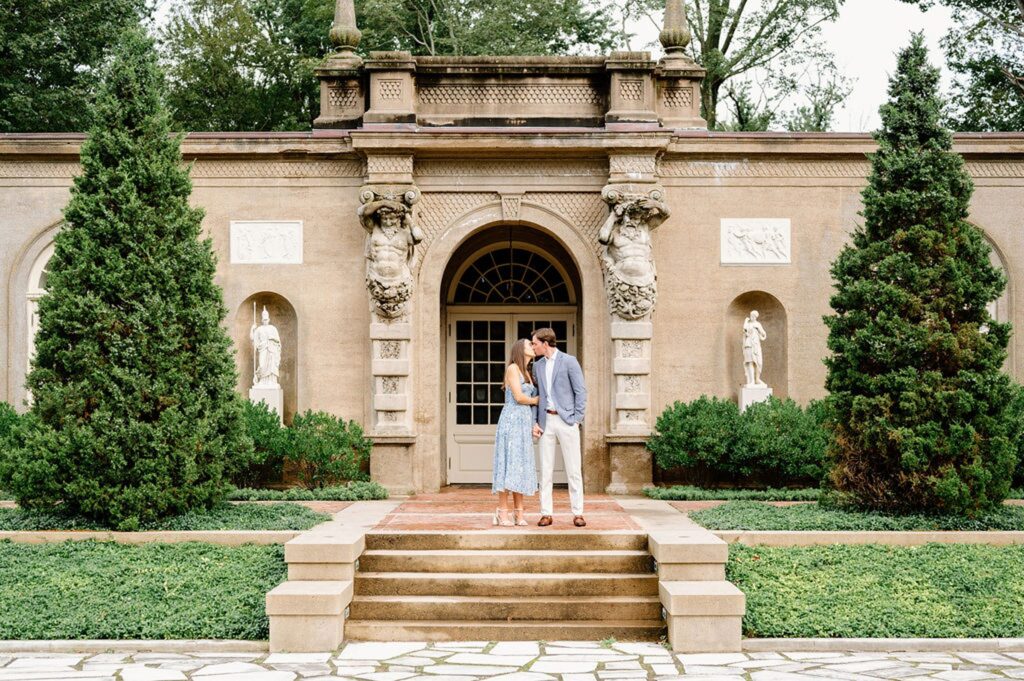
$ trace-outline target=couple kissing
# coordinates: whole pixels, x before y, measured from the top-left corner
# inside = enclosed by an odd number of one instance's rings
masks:
[[[498,422],[495,441],[492,492],[498,494],[498,504],[492,522],[501,526],[526,526],[523,495],[532,496],[538,489],[534,451],[534,438],[539,438],[540,471],[540,527],[553,525],[553,478],[556,444],[560,446],[568,482],[573,525],[584,528],[581,459],[580,424],[584,417],[587,395],[581,367],[576,358],[557,349],[557,338],[551,327],[534,330],[530,339],[519,339],[512,346],[503,381],[505,400]],[[513,518],[509,516],[509,495],[513,502]]]

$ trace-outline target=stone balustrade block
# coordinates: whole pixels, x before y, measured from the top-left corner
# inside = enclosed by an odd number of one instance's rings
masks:
[[[659,565],[681,563],[688,564],[725,564],[728,559],[728,546],[725,541],[702,529],[696,529],[692,531],[654,531],[649,533],[648,540],[649,550]]]

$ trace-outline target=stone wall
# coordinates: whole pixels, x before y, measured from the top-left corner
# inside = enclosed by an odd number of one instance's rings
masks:
[[[366,423],[377,439],[373,475],[395,490],[432,490],[445,482],[446,393],[443,283],[454,251],[469,238],[483,239],[494,226],[497,240],[514,224],[519,238],[533,230],[559,242],[580,277],[577,348],[592,393],[584,430],[584,472],[587,490],[633,490],[651,477],[642,442],[659,411],[674,400],[690,400],[704,393],[735,398],[739,365],[738,322],[753,304],[760,307],[767,332],[765,377],[778,393],[802,402],[822,396],[830,263],[855,225],[873,143],[867,135],[720,134],[651,128],[574,130],[368,129],[279,134],[193,134],[184,141],[183,153],[193,163],[194,202],[205,209],[204,225],[213,242],[242,377],[251,358],[246,337],[254,295],[291,310],[287,338],[294,338],[289,410],[322,409]],[[0,315],[1,399],[22,405],[27,358],[29,273],[54,236],[74,173],[81,136],[9,135],[0,137],[0,289],[5,304]],[[956,138],[976,183],[970,219],[985,232],[1007,270],[1011,286],[1001,310],[1017,328],[1024,328],[1024,313],[1015,302],[1017,284],[1024,274],[1024,154],[1020,135],[970,135]],[[598,234],[609,213],[609,187],[661,197],[670,216],[650,231],[658,275],[655,313],[631,327],[609,313]],[[422,234],[412,264],[414,294],[399,328],[372,317],[366,285],[365,230],[356,215],[365,187],[413,187],[420,193],[413,214]],[[403,397],[401,419],[381,428],[379,411],[397,406],[379,372],[394,341],[405,372],[394,385]],[[1020,379],[1024,334],[1015,334],[1007,369]]]

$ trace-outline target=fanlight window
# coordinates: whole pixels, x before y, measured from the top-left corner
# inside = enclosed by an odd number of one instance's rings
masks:
[[[461,304],[572,304],[572,296],[568,285],[559,269],[550,261],[540,254],[521,248],[510,248],[502,247],[483,254],[465,269],[456,285],[452,303]]]

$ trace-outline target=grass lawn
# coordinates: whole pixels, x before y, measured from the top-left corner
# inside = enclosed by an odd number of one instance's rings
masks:
[[[292,503],[272,504],[224,504],[208,511],[196,511],[173,517],[139,528],[145,530],[195,531],[200,530],[305,530],[330,519],[329,515],[315,512],[301,505]],[[85,518],[11,508],[0,508],[0,531],[53,530],[103,530],[108,528]]]
[[[21,544],[0,541],[0,639],[267,639],[270,631],[264,605],[265,593],[287,578],[282,546],[259,546],[225,547],[199,543],[127,545],[78,540],[59,544]]]
[[[877,513],[846,511],[823,508],[816,504],[804,504],[786,507],[777,507],[754,501],[733,501],[714,508],[690,513],[690,518],[706,528],[714,530],[778,530],[817,531],[852,530],[871,531],[980,530],[1024,530],[1024,506],[1004,506],[982,517],[971,519],[955,516],[909,515],[889,515]]]
[[[932,544],[918,547],[860,546],[837,545],[813,547],[777,548],[731,545],[726,577],[746,593],[747,614],[744,618],[744,636],[758,637],[1024,637],[1024,546],[948,545]]]

